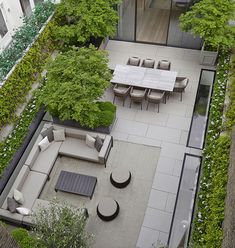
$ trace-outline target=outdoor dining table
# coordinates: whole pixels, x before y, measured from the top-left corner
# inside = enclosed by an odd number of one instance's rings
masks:
[[[146,88],[159,90],[166,91],[170,92],[173,91],[177,74],[177,72],[173,71],[155,69],[135,66],[125,65],[121,65],[117,64],[114,71],[113,76],[112,80],[111,78],[111,83],[114,83],[127,85]]]

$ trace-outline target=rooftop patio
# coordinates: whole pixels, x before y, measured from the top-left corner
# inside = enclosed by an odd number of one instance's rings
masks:
[[[147,111],[145,102],[141,111],[140,105],[133,103],[130,109],[128,98],[123,108],[122,101],[117,98],[115,102],[117,106],[117,118],[111,133],[114,138],[114,145],[108,160],[107,168],[84,161],[62,157],[58,159],[52,171],[51,178],[44,189],[41,197],[45,199],[51,199],[56,196],[60,199],[65,199],[72,204],[79,207],[83,206],[87,207],[90,217],[88,221],[87,230],[95,235],[92,247],[120,247],[124,248],[137,247],[141,248],[158,247],[167,243],[173,214],[183,159],[185,153],[200,155],[201,151],[186,146],[190,125],[201,69],[212,69],[207,67],[199,65],[199,59],[200,51],[117,41],[109,41],[106,49],[109,53],[109,68],[114,69],[117,64],[125,64],[130,56],[137,56],[141,58],[152,58],[157,62],[162,59],[171,60],[171,70],[178,72],[178,76],[185,76],[189,78],[189,82],[181,102],[179,93],[172,94],[165,104],[161,103],[159,113],[157,113],[157,106],[150,104]],[[54,186],[62,169],[89,175],[97,177],[98,182],[92,200],[87,198],[66,193],[54,191]],[[116,219],[110,222],[104,222],[99,219],[96,213],[96,207],[100,199],[105,196],[113,197],[120,205],[120,212]],[[112,170],[118,166],[128,168],[132,174],[131,184],[124,189],[116,189],[110,184],[109,177]],[[112,85],[103,96],[104,100],[113,101]]]

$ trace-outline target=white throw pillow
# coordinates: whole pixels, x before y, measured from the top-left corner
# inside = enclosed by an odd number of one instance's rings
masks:
[[[47,136],[41,140],[38,144],[39,147],[41,151],[43,151],[47,149],[49,147],[50,143]]]
[[[32,212],[28,209],[23,207],[20,207],[16,208],[16,211],[21,214],[24,215],[30,215],[30,212]]]
[[[20,203],[21,204],[25,203],[24,202],[24,197],[22,193],[16,189],[14,189],[13,196],[16,202]]]
[[[94,148],[95,142],[95,138],[94,138],[91,136],[87,134],[86,135],[86,145],[89,147]]]
[[[65,133],[64,129],[60,129],[56,130],[53,130],[54,140],[57,141],[64,141],[65,139]]]

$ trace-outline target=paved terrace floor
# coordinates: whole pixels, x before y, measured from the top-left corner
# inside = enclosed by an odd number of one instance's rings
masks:
[[[125,64],[130,56],[137,56],[142,59],[147,58],[152,58],[157,62],[162,59],[167,59],[171,61],[171,71],[178,71],[178,76],[185,76],[189,78],[189,83],[183,96],[183,100],[181,103],[179,93],[174,93],[167,102],[166,104],[160,104],[160,112],[157,114],[157,106],[151,104],[146,112],[146,103],[140,111],[140,105],[134,104],[129,109],[129,99],[127,99],[125,106],[122,108],[122,102],[116,98],[117,112],[117,120],[111,134],[115,139],[154,146],[161,148],[160,154],[146,208],[144,218],[137,242],[135,247],[142,248],[157,247],[160,245],[166,244],[169,234],[179,181],[184,154],[188,153],[197,155],[201,155],[200,150],[189,148],[186,145],[199,80],[201,69],[213,69],[199,64],[200,51],[194,50],[126,42],[116,41],[109,41],[106,49],[109,54],[109,68],[114,69],[117,64]],[[113,100],[112,86],[104,94],[104,100]]]

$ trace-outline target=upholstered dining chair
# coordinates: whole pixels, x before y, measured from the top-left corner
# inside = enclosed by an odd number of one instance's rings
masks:
[[[127,85],[125,85],[115,84],[114,88],[113,89],[114,94],[113,103],[115,102],[115,98],[117,97],[122,98],[123,102],[123,107],[125,103],[125,101],[126,99],[129,94],[131,87]]]
[[[132,56],[134,57],[130,57],[127,62],[127,65],[137,66],[141,65],[140,64],[141,59],[138,57]]]
[[[146,58],[147,59],[144,59],[141,65],[141,67],[152,68],[154,68],[155,62],[155,60]]]
[[[170,70],[171,66],[171,62],[167,60],[161,60],[158,62],[157,69],[164,70]]]
[[[174,87],[173,92],[179,92],[180,94],[180,101],[182,101],[182,94],[185,90],[185,89],[187,86],[189,82],[189,79],[186,77],[176,77],[176,79]]]
[[[158,105],[158,114],[159,112],[159,108],[160,102],[164,99],[165,91],[161,91],[149,89],[147,96],[147,106],[146,110],[148,110],[149,103],[154,103]]]
[[[129,108],[130,106],[131,108],[132,102],[137,102],[141,103],[141,111],[142,109],[142,105],[143,101],[145,98],[147,91],[147,89],[143,89],[136,87],[131,87],[130,94],[130,104]]]

